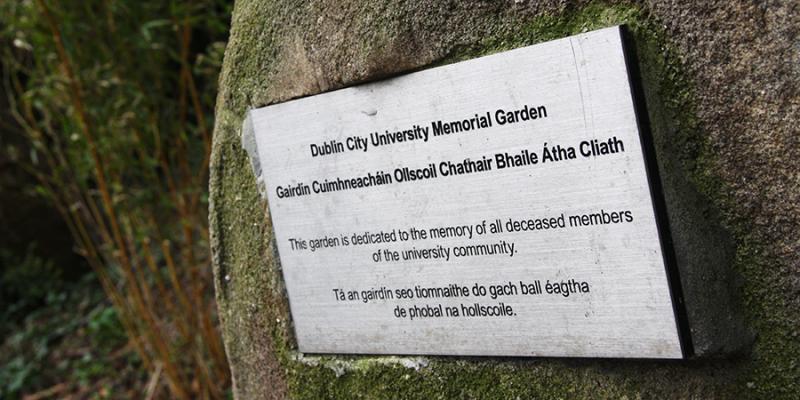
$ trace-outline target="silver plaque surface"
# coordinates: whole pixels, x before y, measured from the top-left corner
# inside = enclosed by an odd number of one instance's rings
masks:
[[[299,349],[311,353],[408,354],[584,357],[681,358],[683,354],[654,201],[627,68],[620,28],[615,27],[252,110],[246,122],[252,125]]]

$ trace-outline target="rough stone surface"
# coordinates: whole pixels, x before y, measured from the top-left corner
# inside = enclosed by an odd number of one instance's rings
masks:
[[[523,1],[464,1],[366,2],[325,0],[309,2],[239,0],[236,4],[220,85],[212,160],[210,222],[217,294],[226,345],[234,378],[234,393],[238,399],[305,398],[612,398],[796,398],[800,390],[800,198],[800,96],[800,5],[795,1],[680,2],[676,0],[643,2]],[[687,269],[681,273],[687,297],[697,296],[703,302],[735,296],[740,303],[722,302],[688,312],[691,320],[708,325],[698,331],[697,349],[707,354],[745,348],[734,357],[678,362],[550,359],[311,357],[297,353],[267,206],[259,196],[255,178],[240,136],[247,109],[427,67],[621,23],[629,24],[635,33],[678,256]],[[742,315],[743,322],[727,315]]]

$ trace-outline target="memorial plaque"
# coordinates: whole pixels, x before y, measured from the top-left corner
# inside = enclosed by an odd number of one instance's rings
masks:
[[[246,123],[253,132],[300,352],[326,353],[668,358],[683,358],[681,337],[671,284],[670,255],[657,177],[637,113],[620,27],[615,27],[252,110]]]

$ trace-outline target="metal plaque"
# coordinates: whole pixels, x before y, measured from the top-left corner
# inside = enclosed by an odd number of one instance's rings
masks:
[[[587,357],[678,358],[684,357],[669,264],[670,252],[654,163],[632,87],[621,27],[614,27],[252,110],[246,122],[251,124],[300,351],[314,353],[406,354]]]

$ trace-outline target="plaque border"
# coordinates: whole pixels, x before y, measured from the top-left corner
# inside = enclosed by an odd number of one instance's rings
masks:
[[[685,301],[683,293],[669,221],[669,216],[658,165],[655,147],[642,79],[637,49],[634,36],[631,30],[626,24],[618,26],[621,38],[623,54],[636,120],[650,193],[663,257],[667,281],[670,293],[679,341],[684,360],[690,358],[694,353]]]

